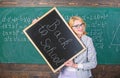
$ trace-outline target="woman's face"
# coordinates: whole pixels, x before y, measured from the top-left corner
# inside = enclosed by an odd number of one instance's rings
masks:
[[[85,27],[83,22],[79,20],[75,20],[72,27],[73,31],[78,35],[83,35],[83,34]]]

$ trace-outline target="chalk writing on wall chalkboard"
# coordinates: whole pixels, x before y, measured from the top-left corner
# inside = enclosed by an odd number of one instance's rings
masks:
[[[9,16],[10,17],[6,16],[3,17],[1,23],[2,21],[1,29],[3,30],[2,33],[3,38],[4,36],[4,41],[7,42],[24,42],[28,40],[25,38],[21,38],[23,37],[19,38],[18,35],[23,35],[23,33],[19,30],[25,27],[21,26],[23,25],[19,25],[19,22],[26,23],[30,23],[31,22],[30,19],[31,21],[30,17],[24,17],[20,15],[20,16],[17,17]],[[9,28],[9,32],[8,30]],[[14,36],[16,37],[13,37]]]
[[[112,32],[114,32],[114,34],[112,40],[111,45],[120,45],[120,41],[118,40],[120,40],[120,36],[118,36],[120,31],[120,23],[116,28],[116,30]]]
[[[79,54],[80,54],[86,49],[82,42],[78,38],[73,32],[71,29],[65,21],[62,16],[56,8],[53,8],[40,18],[36,23],[32,24],[23,30],[25,34],[35,47],[45,60],[52,70],[54,72],[58,71],[58,70],[64,66],[64,62],[66,62],[66,61],[74,58]]]

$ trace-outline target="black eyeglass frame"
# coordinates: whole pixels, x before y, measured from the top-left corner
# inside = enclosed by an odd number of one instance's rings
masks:
[[[71,27],[76,27],[77,28],[82,26],[86,24],[85,23],[81,23],[81,24],[74,25]]]

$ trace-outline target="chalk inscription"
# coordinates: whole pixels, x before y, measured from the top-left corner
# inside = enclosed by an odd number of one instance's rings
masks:
[[[42,25],[41,27],[41,24],[39,30],[38,28],[38,32],[39,32],[41,37],[49,35],[47,34],[49,33],[53,33],[53,34],[64,50],[65,48],[66,50],[67,45],[68,45],[74,40],[70,39],[66,39],[66,38],[62,36],[62,32],[59,30],[57,30],[57,29],[60,24],[60,20],[56,19],[51,25]],[[55,50],[59,47],[49,45],[52,43],[52,39],[49,38],[49,37],[45,39],[40,42],[40,45],[43,46],[44,51],[48,54],[49,58],[51,58],[54,63],[55,63],[58,67],[59,63],[64,63],[65,59],[66,58],[60,58],[56,52],[55,54]]]

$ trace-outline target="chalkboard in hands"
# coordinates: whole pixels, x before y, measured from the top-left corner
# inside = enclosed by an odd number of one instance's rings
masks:
[[[57,9],[57,8],[53,7],[55,8],[53,8],[44,15],[37,20],[39,21],[34,22],[23,30],[23,31],[27,37],[31,42],[47,63],[54,73],[63,67],[65,62],[68,60],[72,60],[74,58],[78,55],[82,53],[86,49],[82,42],[81,42],[68,25],[62,16]]]

